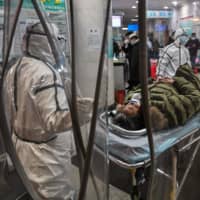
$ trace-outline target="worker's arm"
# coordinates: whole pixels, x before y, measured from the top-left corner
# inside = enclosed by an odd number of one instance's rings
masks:
[[[57,78],[57,81],[52,84],[52,80],[54,80],[51,73],[47,74],[45,74],[45,79],[44,77],[42,78],[46,80],[46,85],[41,87],[41,86],[37,89],[35,89],[34,98],[35,105],[42,120],[43,126],[46,131],[58,133],[61,132],[71,129],[72,125],[71,115],[69,110],[64,88],[58,74],[56,74]],[[90,118],[93,102],[91,99],[85,98],[80,98],[78,99],[77,108],[78,108],[80,124],[82,124],[88,122]]]
[[[158,65],[156,71],[157,79],[161,79],[165,77],[166,75],[166,71],[169,66],[170,60],[170,58],[166,50],[163,50],[163,51],[160,56],[158,63]]]

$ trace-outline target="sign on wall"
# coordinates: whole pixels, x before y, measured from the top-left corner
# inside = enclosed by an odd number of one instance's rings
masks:
[[[65,1],[66,0],[40,0],[44,5],[45,9],[48,11],[64,11],[66,10]],[[31,1],[32,0],[27,0],[23,2],[23,8],[33,8]],[[18,3],[18,1],[11,1],[11,6],[15,6],[15,8]],[[1,8],[4,4],[4,1],[6,0],[0,0],[0,6]]]
[[[184,20],[181,20],[180,23],[180,27],[182,27],[187,34],[190,35],[192,34],[193,30],[193,21],[190,19],[186,20],[188,19]]]
[[[50,11],[58,11],[65,10],[65,0],[41,0],[43,3],[46,9]]]
[[[147,13],[147,18],[172,18],[173,16],[173,11],[161,10],[148,10]]]

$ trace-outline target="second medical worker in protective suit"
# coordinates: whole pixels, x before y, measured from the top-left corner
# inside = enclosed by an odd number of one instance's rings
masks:
[[[7,101],[7,113],[9,113],[9,120],[13,135],[13,142],[20,160],[28,177],[39,196],[43,199],[54,200],[70,200],[74,198],[74,191],[70,185],[71,183],[69,176],[72,172],[70,171],[71,163],[72,141],[72,135],[70,131],[72,124],[64,89],[59,73],[53,67],[55,64],[54,57],[48,41],[47,36],[40,23],[28,26],[24,39],[23,49],[24,55],[17,61],[15,65],[10,68],[5,78],[5,97]],[[92,107],[92,101],[86,98],[78,101],[78,109],[82,115],[82,119],[88,121]],[[52,35],[58,34],[58,30],[53,25]],[[87,106],[83,105],[83,101]]]
[[[190,57],[188,49],[184,46],[186,43],[188,39],[188,37],[184,30],[180,28],[181,29],[177,29],[173,36],[174,38],[174,42],[166,46],[162,51],[161,55],[160,55],[156,73],[157,74],[157,78],[160,79],[172,78],[175,74],[180,65],[189,64],[191,67]]]

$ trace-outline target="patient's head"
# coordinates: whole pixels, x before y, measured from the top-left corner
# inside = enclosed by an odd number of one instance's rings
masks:
[[[144,127],[144,123],[143,123],[144,121],[140,119],[141,116],[140,115],[134,116],[128,116],[124,113],[118,113],[113,119],[113,123],[125,129],[130,130],[136,130],[143,129]]]
[[[144,128],[144,118],[142,117],[143,113],[141,111],[141,105],[132,103],[129,103],[125,105],[118,108],[118,112],[120,112],[114,117],[113,122],[114,123],[126,129],[132,130],[136,130]],[[167,128],[168,124],[168,120],[166,119],[164,115],[157,107],[151,106],[150,109],[150,116],[152,125],[152,129],[155,131],[158,131]]]
[[[138,115],[138,114],[140,111],[141,105],[138,103],[134,103],[130,101],[128,104],[122,105],[118,105],[117,107],[117,111],[121,113],[123,113],[127,116],[133,117],[137,115]]]

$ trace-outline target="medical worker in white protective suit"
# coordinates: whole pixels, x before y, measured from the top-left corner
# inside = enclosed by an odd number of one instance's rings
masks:
[[[189,64],[191,67],[190,57],[188,49],[184,46],[189,38],[182,28],[178,28],[174,34],[174,42],[166,46],[162,51],[160,55],[156,73],[158,79],[167,78],[172,78],[175,74],[180,65],[187,64]]]
[[[15,63],[9,70],[5,78],[5,97],[7,100],[7,110],[10,116],[10,121],[13,134],[13,142],[20,160],[28,177],[36,191],[42,199],[55,200],[70,200],[74,198],[74,191],[70,185],[71,164],[72,142],[72,132],[70,130],[72,126],[71,118],[62,82],[58,72],[52,67],[55,63],[53,55],[45,33],[40,23],[28,27],[24,39],[24,56]],[[92,100],[88,98],[83,98],[78,100],[78,109],[80,113],[80,123],[84,123],[89,120],[92,107]],[[54,31],[56,35],[58,32],[54,25]]]

